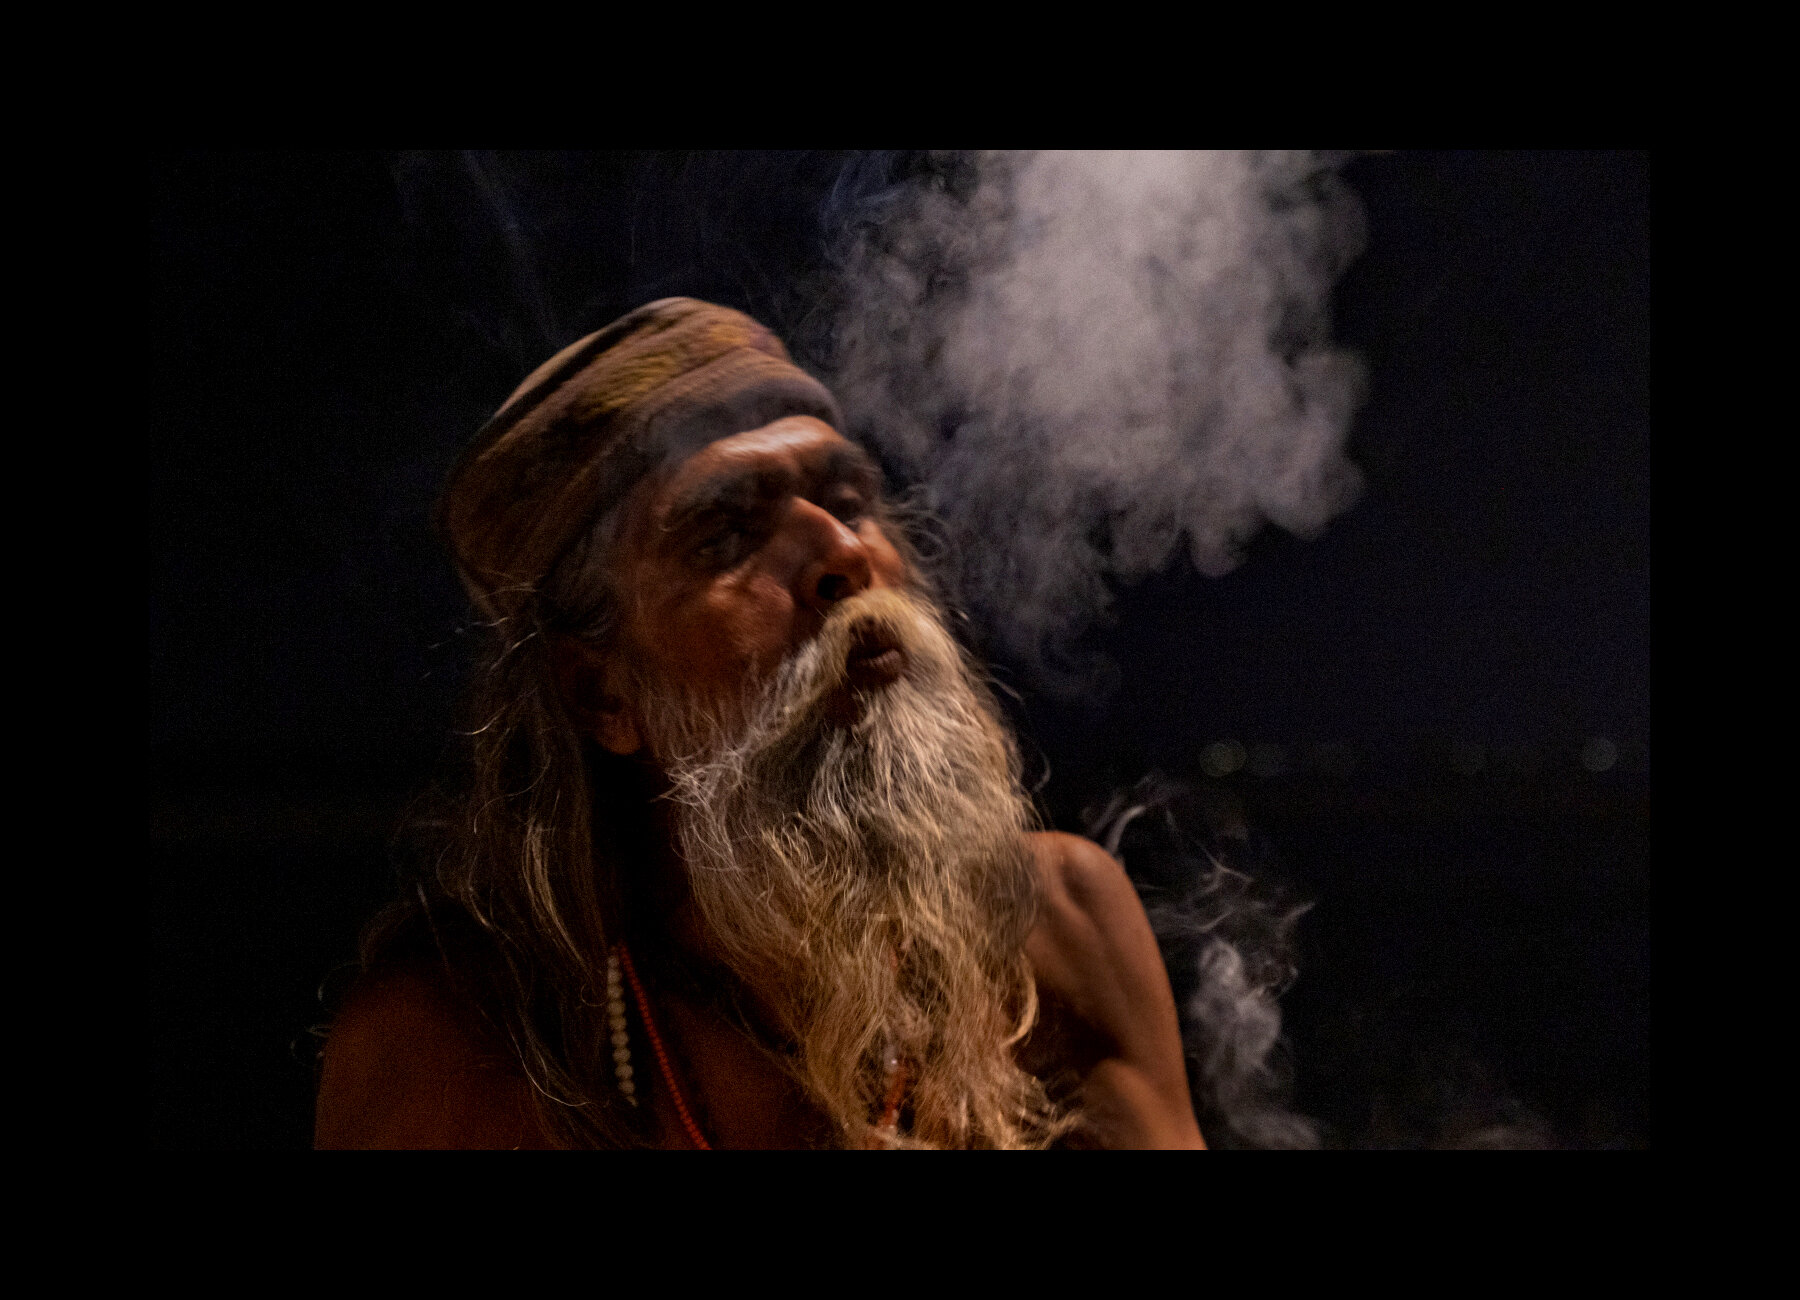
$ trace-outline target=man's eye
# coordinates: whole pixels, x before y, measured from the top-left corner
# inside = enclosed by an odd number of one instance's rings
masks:
[[[860,495],[846,494],[832,502],[829,507],[830,512],[841,522],[852,527],[868,515],[868,504]]]
[[[746,534],[742,527],[736,525],[717,529],[710,534],[693,550],[694,557],[704,564],[721,567],[734,563],[741,555]]]

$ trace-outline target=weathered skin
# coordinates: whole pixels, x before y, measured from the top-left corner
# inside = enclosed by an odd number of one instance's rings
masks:
[[[624,636],[657,654],[667,674],[721,700],[735,700],[817,632],[833,603],[861,590],[906,583],[907,565],[877,520],[874,481],[855,472],[852,446],[822,421],[797,416],[711,444],[661,479],[642,484],[626,505],[616,553]],[[1113,1148],[1203,1148],[1190,1102],[1173,995],[1143,908],[1121,866],[1097,845],[1074,836],[1041,832],[1027,838],[1043,884],[1043,910],[1026,944],[1044,1006],[1040,1025],[1021,1048],[1021,1063],[1040,1074],[1073,1072],[1087,1121],[1079,1143]],[[402,974],[359,987],[333,1027],[318,1101],[316,1139],[320,1147],[540,1147],[552,1144],[533,1118],[529,1084],[481,1032],[472,1016],[421,974]],[[704,1129],[724,1148],[830,1146],[829,1128],[770,1053],[711,1008],[672,990],[657,990],[657,1013]],[[619,663],[569,641],[558,648],[558,676],[580,726],[608,751],[629,756],[644,751],[644,732]],[[686,508],[708,499],[708,486],[748,472],[764,487],[728,520]],[[637,1055],[661,1145],[689,1146],[646,1051]],[[667,917],[677,945],[703,951],[705,936],[679,902]],[[678,872],[679,864],[662,863],[645,870]]]
[[[1077,1140],[1100,1147],[1142,1149],[1204,1149],[1204,1143],[1192,1108],[1173,992],[1145,911],[1121,865],[1094,842],[1068,834],[1042,833],[1028,837],[1044,884],[1042,912],[1025,944],[1043,1003],[1040,1025],[1022,1047],[1021,1064],[1043,1076],[1058,1068],[1073,1069],[1081,1079],[1080,1097],[1088,1128]]]

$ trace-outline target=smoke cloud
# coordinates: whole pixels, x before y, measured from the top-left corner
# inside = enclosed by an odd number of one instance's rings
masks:
[[[824,366],[855,431],[949,528],[946,581],[987,645],[1052,688],[1073,689],[1091,678],[1073,656],[1075,639],[1107,613],[1115,587],[1164,569],[1184,553],[1203,574],[1227,573],[1264,521],[1308,537],[1354,500],[1361,481],[1342,449],[1363,385],[1358,361],[1329,342],[1329,290],[1363,245],[1362,207],[1336,171],[1343,157],[1306,152],[1032,153],[935,156],[927,170],[852,206],[837,252],[842,296]]]

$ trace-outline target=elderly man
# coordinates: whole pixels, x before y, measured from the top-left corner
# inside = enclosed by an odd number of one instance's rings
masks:
[[[673,298],[645,306],[555,356],[528,379],[481,433],[448,484],[439,520],[493,647],[475,693],[472,770],[405,897],[370,929],[362,977],[337,1018],[324,1053],[315,1132],[319,1147],[1009,1148],[1060,1145],[1200,1148],[1170,986],[1144,911],[1119,864],[1088,840],[1035,831],[1013,743],[912,562],[868,456],[846,439],[835,402],[761,325],[729,309]]]

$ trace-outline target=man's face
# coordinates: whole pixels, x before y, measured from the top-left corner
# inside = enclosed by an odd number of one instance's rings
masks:
[[[822,421],[809,417],[792,417],[712,443],[640,490],[627,505],[618,542],[615,575],[625,634],[634,653],[654,662],[659,679],[726,718],[736,716],[783,662],[818,634],[833,606],[863,591],[907,585],[907,566],[877,520],[879,474],[867,455]],[[852,682],[876,690],[900,672],[900,651],[875,643],[853,652]]]
[[[714,443],[630,500],[612,551],[623,642],[618,697],[633,721],[600,739],[618,753],[646,746],[667,780],[668,842],[683,865],[692,914],[707,957],[728,970],[793,1042],[793,1067],[817,1103],[857,1145],[891,1080],[890,1060],[909,1061],[914,1139],[926,1145],[1016,1144],[1041,1091],[1011,1056],[1034,1004],[1023,944],[1036,911],[1037,883],[1023,840],[1031,815],[1010,737],[935,606],[912,588],[907,566],[879,523],[875,469],[863,454],[818,420],[794,417]]]

